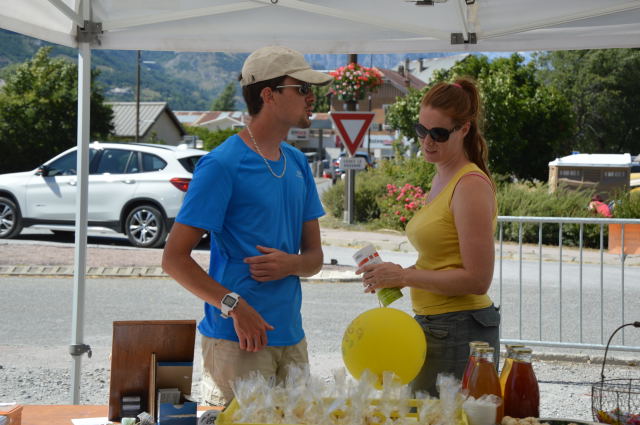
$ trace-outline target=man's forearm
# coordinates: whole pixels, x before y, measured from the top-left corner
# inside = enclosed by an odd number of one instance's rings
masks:
[[[319,273],[323,265],[323,252],[320,246],[320,248],[305,251],[295,256],[295,269],[293,274],[302,277],[308,277]]]

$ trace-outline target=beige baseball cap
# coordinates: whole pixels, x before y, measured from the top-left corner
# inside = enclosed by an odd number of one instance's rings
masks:
[[[268,46],[259,49],[250,54],[245,61],[241,73],[241,85],[245,86],[278,77],[286,75],[311,84],[320,85],[328,84],[334,78],[329,75],[313,70],[300,53],[292,49],[281,46]]]

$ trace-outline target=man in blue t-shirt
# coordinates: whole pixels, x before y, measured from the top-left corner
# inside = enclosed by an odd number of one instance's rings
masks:
[[[255,370],[280,381],[285,378],[289,364],[308,364],[307,348],[302,324],[300,276],[312,276],[321,269],[323,261],[318,218],[324,214],[307,160],[301,152],[283,141],[291,127],[308,128],[315,99],[310,86],[328,84],[333,77],[313,70],[300,53],[282,46],[269,46],[255,51],[245,61],[240,78],[243,94],[251,119],[250,124],[238,134],[231,137],[199,161],[184,201],[165,247],[162,264],[165,271],[187,289],[205,301],[203,318],[198,326],[202,339],[203,372],[202,379],[202,400],[209,404],[227,404],[233,397],[231,382]],[[192,258],[191,253],[207,230],[211,235],[211,255],[208,275]]]

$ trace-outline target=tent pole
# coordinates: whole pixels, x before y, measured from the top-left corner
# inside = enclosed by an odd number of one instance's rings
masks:
[[[70,351],[72,358],[71,386],[72,390],[72,404],[79,404],[79,397],[82,353],[88,352],[91,356],[90,348],[83,343],[85,294],[86,254],[87,244],[88,179],[89,171],[90,104],[91,64],[91,50],[89,42],[80,42],[78,48],[78,105],[77,128],[77,174],[78,180],[76,202],[75,247],[74,256],[74,282],[72,324],[72,333]]]

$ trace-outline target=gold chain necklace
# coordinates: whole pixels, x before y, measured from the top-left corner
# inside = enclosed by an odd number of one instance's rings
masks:
[[[257,152],[261,157],[272,175],[277,178],[281,178],[285,175],[287,163],[287,159],[281,147],[279,147],[280,152],[284,159],[284,164],[282,174],[279,175],[274,172],[268,161],[261,151],[255,139],[249,126],[247,126],[248,133],[255,147]]]

